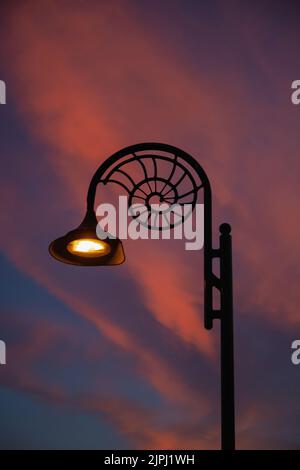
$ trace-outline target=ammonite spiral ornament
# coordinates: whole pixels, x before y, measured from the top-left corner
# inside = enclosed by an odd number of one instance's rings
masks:
[[[140,223],[152,230],[164,230],[173,228],[191,214],[197,202],[198,192],[203,186],[203,182],[193,166],[193,160],[189,161],[187,155],[169,146],[160,145],[157,149],[153,148],[153,144],[141,144],[141,148],[137,145],[131,153],[128,147],[128,153],[116,159],[101,176],[100,183],[106,184],[110,183],[118,185],[124,189],[128,196],[128,206],[140,210],[138,214],[130,214]],[[176,207],[185,206],[189,210],[176,212]],[[152,205],[161,205],[160,210],[155,210]]]

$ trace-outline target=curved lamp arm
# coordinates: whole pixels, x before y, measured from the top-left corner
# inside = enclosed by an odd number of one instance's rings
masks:
[[[177,155],[189,165],[190,165],[197,174],[202,182],[204,193],[204,279],[205,283],[204,292],[204,323],[206,329],[211,329],[213,325],[213,319],[220,318],[221,312],[213,308],[213,287],[221,291],[221,281],[218,277],[214,275],[212,268],[213,258],[220,258],[220,250],[212,249],[212,210],[211,189],[209,180],[201,165],[189,154],[178,148],[170,145],[158,143],[142,143],[127,147],[117,152],[103,162],[98,168],[94,174],[90,183],[87,195],[87,211],[86,218],[90,219],[95,217],[94,206],[97,187],[100,182],[106,185],[105,177],[105,173],[115,164],[124,157],[132,154],[136,156],[137,152],[148,151],[153,151],[168,152]]]

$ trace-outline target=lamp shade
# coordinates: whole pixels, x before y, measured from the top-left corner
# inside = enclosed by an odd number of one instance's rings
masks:
[[[68,264],[84,266],[105,266],[122,264],[125,260],[124,250],[121,241],[117,238],[113,238],[103,231],[103,233],[106,237],[99,238],[97,234],[97,226],[98,222],[95,215],[94,211],[89,211],[86,215],[79,227],[69,232],[65,235],[53,241],[49,246],[49,252],[55,259]],[[98,233],[102,229],[98,226]]]

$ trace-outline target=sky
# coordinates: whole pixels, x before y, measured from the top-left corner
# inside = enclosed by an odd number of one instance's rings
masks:
[[[77,226],[83,218],[87,188],[94,171],[107,157],[123,147],[148,140],[172,144],[192,154],[209,175],[213,194],[213,232],[216,245],[219,223],[228,222],[232,225],[234,282],[237,447],[241,449],[300,449],[300,368],[291,363],[291,342],[300,337],[299,294],[299,162],[300,108],[291,103],[291,82],[299,78],[299,3],[291,1],[283,2],[151,0],[73,1],[2,0],[0,8],[0,79],[7,83],[7,105],[0,105],[1,198],[0,309],[0,337],[7,345],[7,365],[0,365],[0,447],[4,449],[216,449],[220,448],[219,327],[207,332],[203,324],[203,253],[185,251],[183,241],[124,241],[126,263],[117,267],[75,267],[58,263],[48,255],[48,243]]]

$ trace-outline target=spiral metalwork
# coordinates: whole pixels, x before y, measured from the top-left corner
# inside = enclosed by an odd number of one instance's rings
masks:
[[[107,170],[99,182],[105,184],[111,183],[119,185],[127,192],[129,209],[134,207],[135,211],[130,214],[141,224],[152,230],[165,230],[170,229],[183,222],[192,212],[196,204],[199,190],[203,188],[203,183],[192,165],[188,163],[184,157],[175,151],[155,151],[151,150],[136,151],[117,160]],[[186,205],[188,210],[178,210],[177,207]],[[157,204],[161,205],[160,209],[152,207]]]

